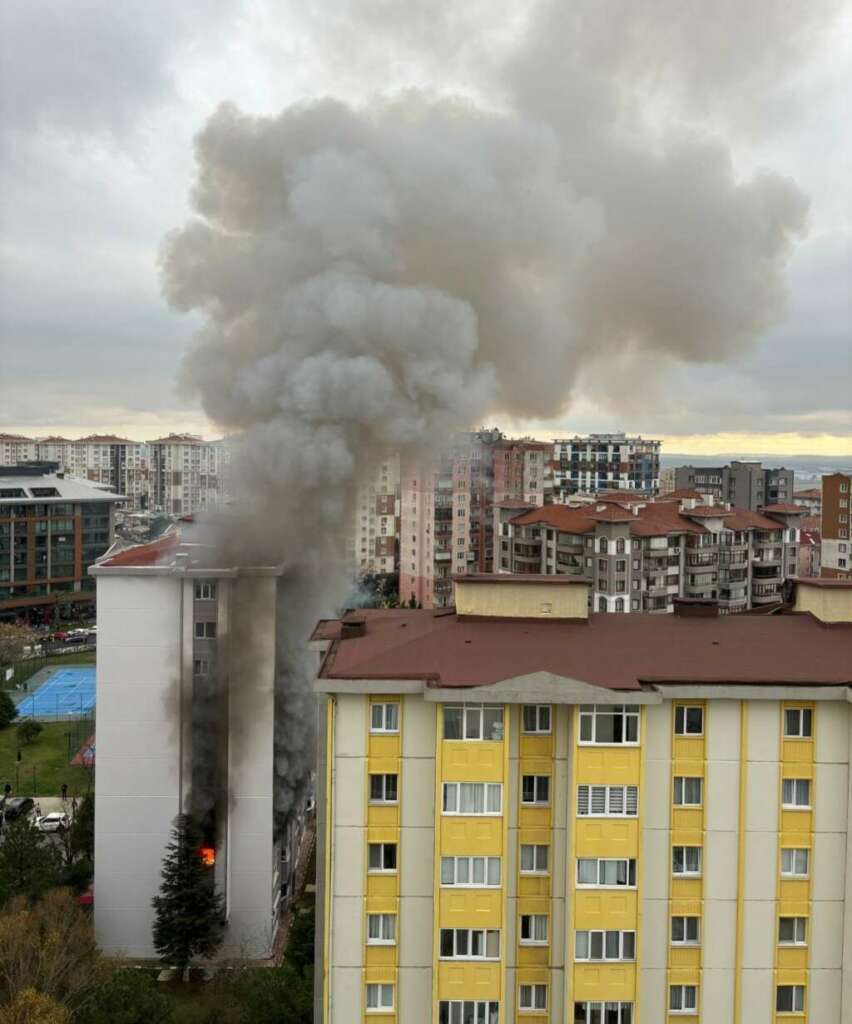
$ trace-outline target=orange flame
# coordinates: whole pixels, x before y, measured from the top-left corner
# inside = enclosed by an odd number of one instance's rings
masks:
[[[215,863],[215,859],[216,855],[213,847],[204,846],[199,849],[199,855],[202,861],[205,866],[213,866]]]

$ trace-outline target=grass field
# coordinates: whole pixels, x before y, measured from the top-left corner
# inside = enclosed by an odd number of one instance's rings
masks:
[[[81,766],[68,765],[69,731],[71,735],[72,757],[89,736],[79,738],[80,732],[90,730],[83,723],[69,722],[46,723],[37,739],[21,748],[22,759],[19,764],[16,760],[18,745],[15,722],[0,731],[0,791],[7,782],[11,784],[16,796],[60,796],[62,782],[67,783],[69,796],[85,794],[90,784],[94,786],[93,772]]]
[[[43,668],[52,666],[63,667],[72,667],[76,665],[90,665],[96,663],[96,650],[63,655],[54,655],[49,657],[29,659],[18,663],[14,668],[14,675],[7,683],[5,679],[5,672],[0,671],[0,676],[4,677],[2,685],[4,689],[10,690],[14,688],[16,683],[24,682]]]

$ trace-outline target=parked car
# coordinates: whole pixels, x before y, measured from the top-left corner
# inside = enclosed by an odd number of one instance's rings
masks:
[[[51,812],[38,819],[37,825],[40,830],[46,832],[55,832],[62,831],[68,828],[70,824],[69,816],[63,812]]]
[[[32,798],[24,797],[15,797],[7,800],[4,809],[4,818],[8,822],[30,815],[34,809],[35,803]]]

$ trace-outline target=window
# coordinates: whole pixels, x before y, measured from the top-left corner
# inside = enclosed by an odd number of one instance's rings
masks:
[[[779,930],[778,941],[780,945],[806,945],[807,918],[803,917],[779,917]]]
[[[371,719],[370,732],[375,733],[397,733],[399,729],[399,705],[396,701],[391,703],[372,703],[371,708]]]
[[[616,572],[623,573],[621,572],[626,572],[626,560],[616,560]]]
[[[702,787],[703,779],[699,777],[675,777],[673,787],[674,805],[679,806],[690,806],[697,807],[702,805]]]
[[[681,735],[696,736],[703,735],[703,726],[704,710],[702,706],[677,705],[675,709],[675,735]]]
[[[549,734],[551,730],[551,705],[524,705],[522,709],[522,731],[527,734]]]
[[[616,554],[623,554],[625,551],[625,541],[622,537],[616,540]]]
[[[785,809],[810,809],[810,780],[785,778],[782,782],[782,804]]]
[[[603,573],[607,573],[607,564],[608,564],[606,559],[598,559],[598,568],[599,572]]]
[[[807,878],[809,871],[809,849],[805,848],[783,848],[781,851],[781,871],[782,877],[803,878]]]
[[[370,873],[393,872],[397,871],[397,846],[393,843],[370,843],[368,850],[368,869]]]
[[[547,984],[537,984],[527,985],[521,984],[519,987],[519,1010],[547,1010]]]
[[[608,549],[608,543],[606,538],[600,538],[598,546],[599,552],[602,554],[606,554]]]
[[[209,662],[207,658],[193,658],[193,674],[197,676],[207,676],[209,673]]]
[[[520,873],[525,874],[546,874],[549,869],[549,845],[520,844]]]
[[[500,931],[495,929],[450,929],[440,929],[440,958],[445,959],[460,959],[469,960],[473,959],[490,960],[499,959],[500,953]]]
[[[776,998],[776,1012],[804,1012],[804,1004],[805,990],[804,986],[798,985],[781,985],[777,987]]]
[[[671,1011],[676,1012],[694,1014],[697,1010],[697,986],[691,985],[672,985],[670,988],[670,1002],[669,1006]]]
[[[447,1000],[440,1000],[439,1005],[438,1024],[499,1024],[499,1004],[495,1001]]]
[[[622,705],[582,705],[580,709],[580,744],[639,744],[639,708]]]
[[[502,797],[502,783],[443,783],[443,813],[449,815],[501,815]]]
[[[699,918],[691,916],[676,916],[672,918],[671,927],[671,941],[673,945],[695,945],[699,944]]]
[[[635,957],[635,931],[589,931],[583,930],[576,932],[575,943],[575,959],[579,961],[633,961]]]
[[[786,738],[810,738],[812,734],[812,710],[808,708],[787,708],[784,712],[784,734]]]
[[[701,847],[683,846],[673,846],[672,869],[674,875],[699,877],[701,873]]]
[[[632,786],[578,785],[577,815],[593,817],[636,817],[638,813],[638,786]]]
[[[371,803],[396,803],[398,798],[398,776],[395,774],[369,774],[370,786],[370,796],[369,798]]]
[[[217,625],[215,622],[196,622],[194,635],[196,639],[212,639],[216,637]]]
[[[520,942],[525,945],[546,944],[548,940],[548,916],[544,914],[521,914]]]
[[[452,706],[444,706],[444,739],[461,740],[503,740],[503,708],[478,705]]]
[[[636,887],[636,859],[612,859],[578,858],[577,863],[577,886],[589,888]]]
[[[499,857],[469,856],[441,857],[441,886],[471,887],[492,887],[499,886],[501,881],[501,861]]]
[[[574,1013],[573,1024],[633,1024],[633,1004],[628,1002],[611,1002],[575,1002],[574,1007]]]
[[[393,996],[394,988],[393,984],[382,984],[368,983],[366,987],[366,1002],[367,1010],[373,1012],[385,1012],[393,1010],[394,1002]]]
[[[367,941],[368,945],[395,945],[396,927],[396,915],[383,913],[375,914],[370,913],[368,917],[368,930]]]
[[[527,805],[549,806],[549,798],[550,776],[522,775],[522,790],[521,803]]]
[[[196,582],[194,588],[194,594],[195,600],[215,600],[217,596],[217,584],[214,582]]]

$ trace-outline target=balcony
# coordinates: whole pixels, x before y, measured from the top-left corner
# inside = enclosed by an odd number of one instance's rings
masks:
[[[715,566],[718,561],[718,554],[715,552],[704,552],[706,553],[689,554],[687,558],[687,566]]]
[[[752,572],[754,581],[769,582],[780,582],[782,578],[782,574],[780,562],[770,565],[761,564],[753,566]]]

